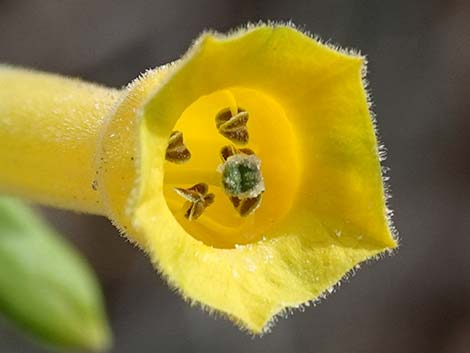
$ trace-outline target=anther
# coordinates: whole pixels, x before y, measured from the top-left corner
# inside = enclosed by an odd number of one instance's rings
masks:
[[[188,161],[191,157],[191,153],[185,145],[183,141],[183,136],[182,132],[178,131],[173,131],[170,136],[168,146],[166,150],[166,154],[165,156],[166,160],[171,162],[180,164]]]
[[[260,206],[262,197],[262,194],[259,194],[258,196],[251,198],[240,199],[240,198],[233,196],[230,199],[234,207],[242,217],[245,217],[251,214]]]
[[[249,140],[249,136],[246,124],[247,124],[249,113],[239,108],[237,114],[233,116],[230,109],[226,108],[219,112],[216,117],[216,125],[219,133],[233,142],[242,145],[247,144]]]
[[[198,183],[187,189],[181,188],[174,188],[175,192],[182,197],[187,200],[185,216],[189,221],[195,220],[201,216],[207,207],[211,205],[214,202],[215,196],[213,193],[208,193],[208,185],[204,183]]]
[[[231,145],[225,145],[221,150],[220,154],[223,162],[225,162],[229,157],[237,154],[254,155],[255,153],[251,149],[245,148],[237,149],[235,146]]]

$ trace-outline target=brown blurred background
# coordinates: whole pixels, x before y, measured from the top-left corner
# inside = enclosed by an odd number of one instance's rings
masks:
[[[385,166],[391,167],[392,207],[395,211],[394,219],[401,235],[401,248],[395,256],[368,264],[319,305],[280,320],[269,335],[255,339],[241,332],[226,320],[212,317],[196,308],[191,308],[159,278],[144,255],[124,241],[106,219],[47,209],[43,212],[87,257],[99,275],[105,294],[115,337],[114,353],[229,352],[408,353],[470,353],[470,140],[470,2],[466,0],[415,0],[375,1],[371,0],[289,1],[220,0],[122,1],[30,1],[0,0],[0,61],[75,76],[117,87],[124,85],[144,70],[177,59],[203,29],[210,28],[225,31],[248,21],[267,20],[291,20],[298,25],[343,46],[360,49],[369,59],[369,78],[382,141],[390,151]],[[46,353],[10,327],[0,322],[0,353]]]

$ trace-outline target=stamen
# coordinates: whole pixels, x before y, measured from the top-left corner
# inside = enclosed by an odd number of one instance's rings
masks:
[[[229,157],[234,155],[238,152],[236,148],[235,147],[231,145],[227,145],[222,148],[220,153],[222,160],[223,161],[225,162]]]
[[[203,213],[205,209],[213,203],[215,199],[215,195],[212,193],[208,193],[208,185],[204,183],[198,183],[187,189],[181,188],[174,188],[175,192],[182,197],[187,200],[186,205],[187,209],[185,213],[185,217],[189,220],[195,220],[200,217]]]
[[[189,221],[195,220],[201,216],[207,207],[211,205],[214,201],[215,199],[215,195],[211,193],[211,194],[206,195],[202,201],[199,201],[195,203],[192,203],[190,207],[188,209],[185,214],[185,216]]]
[[[238,149],[234,146],[230,145],[225,145],[221,150],[221,157],[224,162],[231,156],[242,153],[248,155],[254,155],[255,153],[251,149],[245,148]]]
[[[173,131],[170,136],[165,158],[168,161],[175,163],[179,163],[179,164],[187,162],[191,158],[191,154],[185,145],[183,141],[183,136],[182,132],[178,131]]]
[[[262,193],[256,197],[252,198],[250,198],[240,199],[240,198],[232,196],[230,199],[234,207],[242,217],[245,217],[251,214],[260,206],[262,197]]]
[[[233,142],[243,145],[248,143],[249,139],[249,136],[246,124],[248,120],[249,114],[242,109],[238,109],[238,113],[236,115],[232,116],[230,109],[226,108],[217,114],[216,119],[216,125],[218,129],[219,133]]]
[[[248,148],[242,148],[238,150],[240,152],[247,155],[253,155],[255,154],[254,151]]]

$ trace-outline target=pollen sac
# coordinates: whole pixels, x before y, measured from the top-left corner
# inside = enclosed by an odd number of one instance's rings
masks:
[[[191,157],[191,153],[185,145],[183,141],[183,136],[182,132],[178,131],[173,131],[170,136],[168,146],[166,150],[166,154],[165,156],[166,160],[175,163],[179,164],[187,162]]]
[[[254,155],[255,153],[251,149],[245,148],[237,149],[235,146],[229,145],[222,147],[220,154],[223,162],[224,162],[230,157],[234,155],[241,154],[250,155]]]
[[[187,200],[186,207],[185,217],[190,221],[195,220],[200,217],[203,213],[205,209],[213,203],[215,199],[215,195],[212,193],[208,193],[208,185],[204,183],[198,183],[187,189],[181,188],[175,188],[175,192],[182,197]]]
[[[216,125],[219,132],[221,134],[228,139],[237,144],[243,145],[247,144],[249,140],[249,136],[246,124],[247,124],[249,115],[247,112],[239,108],[237,114],[233,116],[230,109],[226,108],[219,112],[216,117]]]
[[[230,199],[234,207],[242,217],[244,217],[248,216],[254,212],[260,205],[261,204],[262,194],[259,194],[258,196],[251,198],[240,199],[240,198],[233,196]]]
[[[255,155],[235,154],[228,157],[224,163],[220,168],[222,175],[222,185],[226,194],[235,197],[242,199],[250,198],[254,198],[261,194],[264,190],[264,181],[261,172],[261,162]]]

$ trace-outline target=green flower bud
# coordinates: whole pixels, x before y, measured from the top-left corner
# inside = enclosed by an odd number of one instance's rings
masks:
[[[0,312],[31,336],[42,343],[59,348],[101,351],[109,347],[111,339],[100,292],[95,276],[86,261],[29,209],[18,201],[2,197],[0,201]]]

